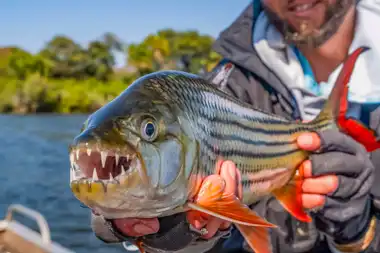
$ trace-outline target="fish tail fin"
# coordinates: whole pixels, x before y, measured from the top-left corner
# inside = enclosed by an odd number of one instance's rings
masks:
[[[323,125],[329,122],[333,124],[338,126],[338,120],[341,116],[346,114],[348,107],[348,85],[356,62],[361,53],[362,53],[370,49],[367,47],[360,47],[349,55],[343,64],[343,66],[331,92],[323,108],[319,114],[314,120],[309,123],[312,125]]]
[[[238,229],[241,233],[248,244],[254,251],[256,253],[272,253],[272,246],[271,246],[269,233],[267,228],[263,227],[259,227],[247,226],[239,224],[235,224]]]
[[[312,121],[305,124],[310,129],[324,129],[335,126],[347,133],[347,123],[341,119],[344,119],[348,108],[348,86],[356,61],[360,54],[370,49],[366,47],[360,47],[350,54],[346,60],[334,86],[323,108],[318,116]],[[302,199],[302,189],[303,175],[301,174],[303,170],[296,170],[297,174],[285,186],[271,192],[284,208],[286,210],[294,217],[303,222],[311,222],[312,218],[307,214],[303,208]],[[367,132],[370,130],[366,129],[364,130]],[[355,123],[356,127],[359,124]]]
[[[349,55],[345,62],[327,101],[320,113],[310,124],[313,128],[327,124],[330,128],[332,124],[361,144],[370,152],[380,148],[380,140],[375,131],[370,129],[358,120],[351,118],[347,118],[346,114],[348,109],[348,96],[349,82],[356,62],[360,54],[370,49],[367,47],[360,47]]]
[[[348,84],[356,62],[360,54],[368,50],[368,47],[360,47],[348,56],[338,77],[327,101],[324,107],[320,113],[310,124],[313,127],[322,126],[326,124],[330,127],[335,125],[342,132],[350,136],[355,140],[363,145],[367,150],[369,152],[380,148],[380,139],[376,132],[357,120],[352,118],[347,118],[346,114],[348,109]]]

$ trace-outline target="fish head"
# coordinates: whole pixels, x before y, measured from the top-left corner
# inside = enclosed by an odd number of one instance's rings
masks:
[[[189,182],[189,176],[194,165],[197,147],[186,127],[186,120],[166,97],[159,92],[160,85],[155,82],[155,77],[148,77],[139,78],[122,93],[112,101],[89,116],[78,135],[74,139],[69,149],[71,162],[70,177],[71,189],[77,199],[96,213],[100,214],[107,218],[124,218],[131,217],[144,218],[165,216],[176,212],[187,202]]]

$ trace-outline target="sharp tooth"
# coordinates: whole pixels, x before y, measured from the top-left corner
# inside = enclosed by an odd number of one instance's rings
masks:
[[[90,148],[87,148],[87,155],[90,156],[92,151]]]
[[[79,149],[77,149],[76,152],[76,159],[79,160]]]
[[[124,175],[126,172],[123,165],[121,165],[121,175]]]
[[[126,157],[128,162],[129,158],[130,160],[130,155],[128,155]]]
[[[111,173],[109,173],[109,180],[111,181],[115,180],[114,179]]]
[[[74,165],[74,155],[72,152],[70,155],[70,164],[72,168]]]
[[[74,172],[72,167],[70,170],[70,182],[72,182],[74,178],[73,175],[74,177]]]
[[[97,172],[95,167],[93,170],[92,180],[93,179],[95,181],[99,180],[98,179],[98,177]]]
[[[119,155],[117,154],[115,154],[115,158],[116,166],[118,165],[119,159]]]
[[[101,151],[101,161],[103,169],[105,166],[107,156],[107,152],[105,151]]]

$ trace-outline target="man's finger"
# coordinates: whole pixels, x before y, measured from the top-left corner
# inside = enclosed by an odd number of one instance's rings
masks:
[[[330,174],[344,175],[350,177],[356,177],[371,164],[367,166],[363,162],[363,158],[339,152],[332,151],[327,153],[315,154],[310,157],[312,170],[312,175],[315,176]]]
[[[302,194],[302,204],[305,209],[311,209],[316,208],[323,207],[325,203],[325,196],[317,194]]]
[[[224,161],[224,162],[220,164],[220,169],[218,170],[220,174],[220,175],[225,181],[226,185],[224,190],[224,194],[227,195],[235,195],[239,198],[241,198],[242,194],[242,188],[240,184],[239,184],[241,180],[241,175],[235,165],[232,161]],[[218,229],[224,230],[228,228],[231,224],[231,222],[219,220],[221,221],[219,225],[220,226]],[[209,236],[211,233],[210,231]],[[214,229],[214,227],[211,228]]]
[[[203,228],[207,223],[211,216],[207,214],[195,210],[191,210],[187,212],[187,218],[188,222],[196,228],[199,229]]]
[[[337,176],[333,175],[325,175],[327,176],[323,176],[314,178],[305,178],[302,187],[302,189],[304,193],[316,194],[320,194],[325,195],[332,193],[337,189],[339,184],[339,180]]]
[[[237,187],[237,177],[236,168],[235,164],[231,161],[226,161],[222,164],[221,168],[220,175],[225,181],[226,185],[224,190],[224,194],[227,195],[236,195],[238,194]]]
[[[342,152],[350,154],[355,155],[360,153],[365,155],[367,153],[364,147],[353,139],[353,138],[347,135],[342,133],[338,130],[334,129],[328,129],[330,130],[326,130],[319,133],[319,136],[321,140],[321,150],[323,150],[323,152],[330,152],[335,151]]]
[[[306,150],[310,151],[314,151],[320,148],[321,144],[321,141],[317,133],[311,132],[309,133],[305,133],[300,135],[297,139],[297,143],[300,148]]]
[[[242,188],[239,184],[241,180],[241,176],[238,170],[235,165],[232,161],[225,161],[222,165],[220,170],[220,174],[223,179],[225,180],[226,184],[226,186],[224,192],[225,195],[236,195],[239,199],[242,194]],[[221,225],[219,229],[224,230],[228,228],[231,224],[230,222],[224,221],[220,224]]]
[[[313,176],[312,171],[312,164],[310,160],[307,160],[303,162],[299,168],[300,171],[301,169],[301,173],[300,174],[305,178],[309,178]]]
[[[208,233],[203,236],[202,237],[206,239],[209,239],[214,236],[219,229],[221,225],[223,222],[224,221],[220,219],[215,217],[211,217],[206,226]]]
[[[220,228],[220,230],[224,230],[228,229],[231,225],[231,222],[224,221],[220,226],[219,230]]]

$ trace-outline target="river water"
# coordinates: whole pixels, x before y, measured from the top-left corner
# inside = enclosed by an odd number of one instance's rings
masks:
[[[78,253],[96,252],[119,253],[126,252],[120,244],[108,245],[97,239],[93,234],[90,227],[89,209],[82,208],[69,189],[69,168],[68,145],[79,130],[87,115],[63,116],[56,115],[20,116],[0,115],[0,217],[3,218],[9,205],[18,203],[41,212],[46,218],[51,230],[52,240]]]

